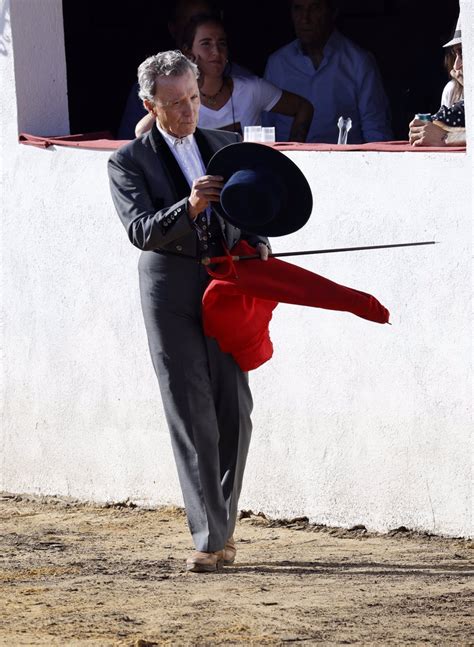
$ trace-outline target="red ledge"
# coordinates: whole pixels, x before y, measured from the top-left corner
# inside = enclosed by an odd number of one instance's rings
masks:
[[[399,152],[465,152],[467,147],[430,147],[412,146],[406,141],[393,141],[389,142],[377,142],[353,145],[318,144],[283,142],[278,142],[274,144],[267,144],[281,151],[314,151],[319,152],[338,151]],[[99,132],[66,136],[43,137],[21,132],[18,139],[21,144],[44,148],[55,146],[60,146],[100,150],[116,150],[130,140],[115,140],[110,132]]]

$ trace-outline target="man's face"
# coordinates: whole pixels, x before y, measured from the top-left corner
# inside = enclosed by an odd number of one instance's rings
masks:
[[[156,91],[153,104],[146,105],[148,109],[152,108],[160,127],[171,135],[180,138],[194,133],[197,125],[200,105],[199,91],[197,81],[192,71],[187,71],[184,75],[165,77],[159,79],[156,85]]]
[[[292,0],[291,7],[291,11],[293,23],[296,35],[303,45],[319,45],[326,39],[330,21],[330,11],[326,0]]]

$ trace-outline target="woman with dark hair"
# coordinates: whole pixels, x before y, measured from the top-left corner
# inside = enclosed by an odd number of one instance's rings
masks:
[[[285,91],[256,76],[246,77],[227,74],[229,53],[225,28],[219,17],[208,15],[200,15],[191,19],[183,32],[182,51],[191,60],[196,63],[200,71],[199,84],[201,106],[199,116],[198,127],[231,130],[242,134],[245,126],[261,125],[261,111],[276,112],[293,118],[290,140],[304,143],[313,117],[313,107],[311,103],[299,95]],[[151,127],[153,121],[148,115],[138,123],[135,131],[137,136],[144,133]]]

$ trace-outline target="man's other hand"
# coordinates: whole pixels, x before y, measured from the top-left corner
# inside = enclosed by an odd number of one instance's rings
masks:
[[[259,253],[261,261],[267,261],[269,257],[269,250],[266,244],[264,243],[258,243],[256,247],[258,253]]]

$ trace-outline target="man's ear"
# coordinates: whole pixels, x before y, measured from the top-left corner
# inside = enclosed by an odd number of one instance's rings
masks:
[[[154,111],[155,106],[153,102],[146,99],[143,102],[144,107],[149,113],[154,114],[155,114]]]

